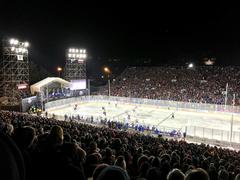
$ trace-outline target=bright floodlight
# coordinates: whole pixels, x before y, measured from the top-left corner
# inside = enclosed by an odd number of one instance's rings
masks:
[[[11,51],[14,51],[15,49],[15,47],[11,47]]]
[[[193,68],[194,67],[193,63],[190,63],[188,66],[188,68]]]
[[[29,47],[29,43],[27,42],[25,42],[24,45],[24,47]]]
[[[14,40],[13,44],[17,45],[18,44],[18,40]]]
[[[86,49],[74,48],[70,48],[69,47],[67,56],[70,58],[83,59],[87,58]]]
[[[15,40],[13,39],[11,39],[10,42],[10,44],[14,44]]]
[[[24,48],[22,50],[23,53],[27,52],[27,50],[28,49]]]
[[[108,67],[104,67],[104,72],[106,73],[110,73],[110,69]]]
[[[57,67],[57,71],[59,72],[63,70],[62,69],[61,67]]]

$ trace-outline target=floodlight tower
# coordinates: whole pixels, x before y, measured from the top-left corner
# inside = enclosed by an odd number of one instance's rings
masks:
[[[20,42],[16,39],[11,39],[7,40],[5,38],[2,42],[0,49],[1,56],[0,63],[0,96],[4,96],[8,97],[10,103],[13,104],[17,104],[21,101],[19,101],[22,97],[24,92],[28,91],[29,83],[29,68],[28,51],[29,43],[27,42]]]
[[[66,80],[69,81],[73,80],[86,79],[86,64],[87,54],[86,49],[72,48],[70,48],[66,50],[66,57],[65,70],[64,75]]]

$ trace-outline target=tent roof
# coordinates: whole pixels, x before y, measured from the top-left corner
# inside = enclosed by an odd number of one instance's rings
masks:
[[[41,88],[42,87],[43,87],[51,83],[56,82],[57,82],[63,85],[64,86],[68,86],[69,84],[69,82],[61,78],[57,77],[50,77],[46,78],[30,86],[31,93],[34,94],[36,92],[40,92]]]

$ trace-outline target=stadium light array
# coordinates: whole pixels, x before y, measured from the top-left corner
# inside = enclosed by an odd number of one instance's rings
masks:
[[[12,52],[19,54],[23,54],[28,52],[29,43],[27,42],[20,42],[16,39],[13,38],[9,40],[9,44],[12,46],[10,47]]]
[[[67,55],[69,59],[79,59],[77,60],[82,59],[86,59],[87,58],[86,49],[79,49],[73,48],[69,48],[68,50],[68,54]]]
[[[10,39],[10,44],[13,45],[17,45],[18,44],[18,40],[14,39]]]

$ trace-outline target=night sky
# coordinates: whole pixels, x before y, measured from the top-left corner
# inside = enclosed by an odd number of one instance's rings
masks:
[[[197,61],[204,56],[213,57],[217,57],[217,64],[240,64],[240,21],[239,14],[240,10],[238,5],[219,1],[212,3],[205,1],[181,1],[177,3],[173,1],[158,4],[154,4],[149,1],[141,3],[137,1],[131,4],[127,1],[120,4],[102,4],[101,6],[86,4],[79,1],[74,2],[72,1],[48,3],[43,1],[39,2],[34,1],[30,2],[24,1],[1,1],[0,10],[0,35],[6,37],[15,37],[21,40],[28,40],[30,43],[30,59],[36,63],[43,65],[50,71],[54,71],[57,65],[64,65],[65,51],[68,47],[84,47],[88,50],[90,66],[94,69],[93,67],[98,67],[108,59],[112,59],[117,58],[122,60],[121,63],[128,63],[132,59],[144,58],[151,59],[153,64],[160,64],[169,62],[176,63],[183,59]]]

